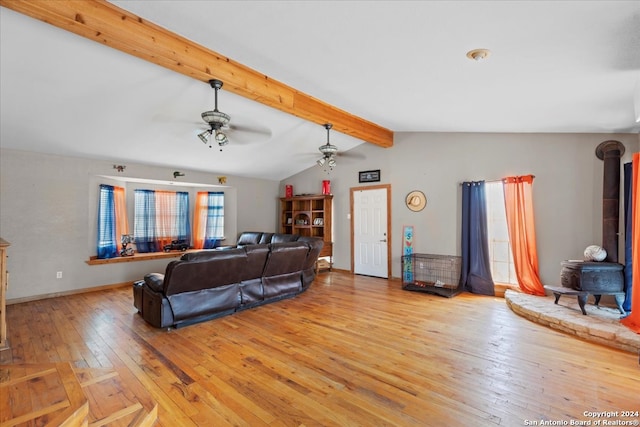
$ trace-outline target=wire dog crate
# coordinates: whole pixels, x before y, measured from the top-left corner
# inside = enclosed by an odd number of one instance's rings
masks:
[[[448,297],[452,297],[463,291],[459,285],[459,281],[461,269],[461,257],[457,256],[425,254],[413,254],[402,256],[402,270],[403,276],[402,285],[404,290],[427,292],[438,295]]]

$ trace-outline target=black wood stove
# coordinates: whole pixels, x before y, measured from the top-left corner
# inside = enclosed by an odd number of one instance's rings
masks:
[[[576,261],[562,261],[561,266],[561,287],[546,287],[554,293],[556,305],[561,295],[577,295],[582,313],[586,315],[585,306],[589,294],[594,295],[597,306],[602,295],[614,295],[617,307],[622,314],[626,314],[622,306],[625,297],[624,288],[624,266],[618,263],[619,202],[620,188],[620,159],[625,150],[624,145],[618,141],[604,141],[596,149],[596,156],[604,162],[603,187],[603,248],[607,251],[607,256],[604,262]]]
[[[556,295],[556,304],[560,294],[577,294],[578,300],[582,313],[586,315],[585,306],[589,294],[594,295],[596,305],[598,305],[602,295],[614,295],[617,307],[623,315],[626,314],[622,306],[625,297],[624,288],[624,281],[623,264],[608,262],[564,261],[561,264],[561,286],[568,289],[564,290]]]

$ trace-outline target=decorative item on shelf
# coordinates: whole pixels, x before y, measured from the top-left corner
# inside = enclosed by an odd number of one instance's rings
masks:
[[[405,203],[408,208],[413,211],[416,212],[423,210],[426,205],[426,198],[424,194],[420,191],[415,190],[409,193],[406,197]]]
[[[607,256],[607,251],[603,247],[596,245],[589,245],[584,251],[584,261],[591,261],[600,262],[605,260]]]
[[[293,186],[291,185],[285,185],[285,196],[286,198],[290,198],[293,197]]]
[[[292,224],[292,218],[290,217],[288,217],[286,223],[287,224],[289,225]]]
[[[120,256],[122,257],[129,256],[133,256],[134,254],[134,250],[132,247],[128,247],[129,244],[135,243],[135,240],[134,235],[130,234],[123,234],[121,237],[121,241],[122,247],[120,252]]]
[[[322,194],[325,195],[330,195],[331,193],[331,184],[330,180],[323,180],[322,183]]]
[[[372,182],[379,182],[380,180],[380,170],[370,170],[366,171],[360,171],[359,174],[359,183]]]
[[[226,184],[227,180],[227,177],[225,176],[219,176],[217,177],[219,184]]]
[[[185,176],[185,174],[181,172],[177,171],[174,171],[173,174],[174,179],[178,178],[176,177],[181,177]]]
[[[123,172],[126,167],[125,165],[113,165],[113,169],[115,169],[119,172]]]
[[[189,248],[189,244],[186,243],[186,240],[180,239],[176,240],[172,240],[170,244],[168,244],[164,245],[163,250],[165,252],[169,252],[173,250],[185,251]]]

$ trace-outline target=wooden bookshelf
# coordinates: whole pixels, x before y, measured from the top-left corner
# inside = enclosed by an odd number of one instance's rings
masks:
[[[308,196],[296,196],[289,198],[280,198],[281,213],[280,214],[280,232],[288,234],[297,234],[303,236],[317,237],[323,239],[324,245],[319,257],[329,257],[330,264],[332,264],[332,195],[312,195]]]

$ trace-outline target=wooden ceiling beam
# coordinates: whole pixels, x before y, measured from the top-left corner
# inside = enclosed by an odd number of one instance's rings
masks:
[[[103,0],[57,0],[41,1],[19,0],[0,0],[2,6],[161,66],[207,83],[211,78],[223,81],[225,90],[318,124],[333,123],[333,129],[356,138],[384,147],[392,147],[394,135],[392,131],[321,101],[189,40]]]

